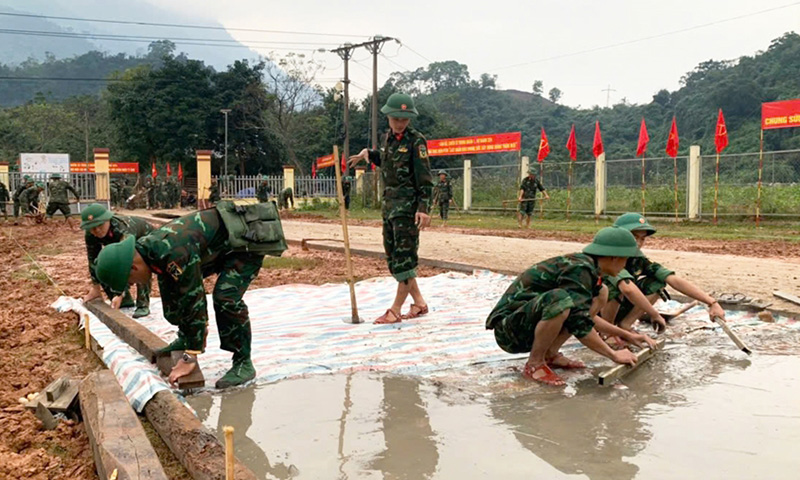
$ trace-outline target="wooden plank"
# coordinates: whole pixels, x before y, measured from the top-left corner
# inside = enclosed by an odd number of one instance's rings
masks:
[[[783,292],[778,291],[774,291],[773,294],[775,297],[800,305],[800,297],[790,294]]]
[[[615,380],[623,377],[629,373],[635,370],[655,354],[655,353],[650,347],[636,352],[637,362],[635,366],[626,365],[617,365],[606,371],[601,373],[598,378],[600,385],[608,385]],[[665,344],[665,338],[661,338],[656,341],[659,349],[663,348]]]
[[[752,352],[736,334],[727,324],[722,318],[715,316],[714,321],[720,325],[723,330],[736,345],[738,348],[748,355],[750,355]]]
[[[158,351],[167,346],[166,342],[145,327],[118,310],[113,309],[101,300],[93,300],[85,305],[93,313],[113,332],[134,349],[141,354],[151,363],[155,364],[164,375],[168,376],[174,363],[169,360],[169,356],[164,360],[158,361]],[[178,388],[183,389],[199,388],[205,385],[202,369],[198,368],[190,375],[178,380]]]
[[[226,468],[225,449],[215,435],[200,423],[197,417],[187,408],[170,391],[160,391],[145,405],[144,412],[147,418],[173,453],[190,474],[194,480],[224,480]],[[255,480],[257,476],[237,459],[235,466],[235,480]]]
[[[33,410],[37,409],[37,403],[41,403],[46,408],[51,411],[58,413],[64,413],[71,409],[77,400],[77,395],[80,382],[79,380],[66,379],[66,386],[61,394],[53,401],[47,400],[47,395],[46,390],[63,379],[59,379],[52,383],[44,390],[40,393],[36,400],[25,405],[26,408]]]
[[[122,389],[111,371],[103,370],[89,374],[80,386],[80,402],[85,428],[90,441],[98,475],[102,479],[108,478],[116,469],[118,478],[136,480],[167,480],[167,476],[138,418],[132,409]]]
[[[61,395],[64,391],[69,385],[68,378],[62,377],[54,382],[45,389],[45,394],[47,401],[52,402]]]

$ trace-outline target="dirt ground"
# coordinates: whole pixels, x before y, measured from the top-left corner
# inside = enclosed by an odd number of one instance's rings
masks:
[[[104,367],[97,357],[83,348],[83,333],[78,331],[75,314],[58,314],[48,306],[60,295],[80,297],[87,292],[90,284],[82,232],[68,230],[60,221],[49,224],[25,227],[0,224],[0,352],[0,479],[67,480],[96,479],[90,444],[82,423],[61,422],[56,430],[46,432],[37,418],[19,404],[18,399],[30,393],[38,392],[60,376],[83,378],[86,374]],[[344,281],[345,258],[337,253],[313,251],[305,252],[293,246],[274,266],[263,269],[251,287],[259,288],[291,283],[319,284]],[[357,279],[388,275],[385,263],[378,259],[354,258],[354,271]],[[169,465],[166,472],[174,479],[187,478],[179,465]],[[56,288],[24,253],[24,248],[56,283]],[[423,276],[439,274],[440,270],[422,267],[419,272]],[[205,280],[208,291],[213,287],[214,277]],[[168,455],[162,445],[157,448],[160,455]],[[162,459],[162,463],[174,463],[174,459]],[[157,281],[152,296],[158,296]]]

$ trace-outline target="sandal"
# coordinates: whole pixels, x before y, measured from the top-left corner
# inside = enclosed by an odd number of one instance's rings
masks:
[[[400,316],[404,319],[410,319],[419,317],[429,313],[428,305],[419,306],[412,303],[409,310],[407,314]]]
[[[567,370],[578,369],[583,369],[587,367],[582,361],[571,359],[567,357],[561,353],[558,353],[557,355],[547,360],[548,366],[555,368],[559,368]],[[564,359],[557,363],[555,361],[560,359]]]
[[[565,385],[565,381],[548,367],[546,363],[533,368],[530,364],[526,363],[523,372],[523,376],[528,379],[549,385],[556,386],[561,386]],[[542,373],[537,375],[537,371]]]
[[[387,308],[387,311],[381,316],[377,318],[374,322],[376,324],[388,324],[401,323],[402,317],[397,315],[393,310]]]

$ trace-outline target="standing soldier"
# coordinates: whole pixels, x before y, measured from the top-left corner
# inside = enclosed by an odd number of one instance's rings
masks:
[[[33,186],[33,181],[28,175],[24,175],[22,181],[17,187],[12,197],[13,205],[13,214],[15,218],[15,224],[17,224],[17,220],[16,220],[19,216],[21,208],[21,196],[24,191],[31,186]]]
[[[122,188],[122,206],[126,208],[128,207],[128,201],[133,194],[133,187],[129,183],[128,179],[124,179],[124,184]]]
[[[154,231],[152,227],[144,218],[114,214],[100,204],[96,203],[89,206],[81,212],[82,221],[80,226],[85,232],[85,241],[88,259],[89,271],[92,282],[91,290],[83,298],[85,303],[101,296],[101,286],[97,276],[95,262],[102,249],[107,245],[120,242],[128,235],[139,238]],[[149,315],[150,293],[150,281],[146,283],[137,285],[137,298],[135,303],[136,309],[132,316],[137,318]],[[105,291],[115,308],[135,306],[127,287],[122,296],[115,296],[115,293],[105,286]]]
[[[535,174],[535,166],[530,166],[528,172],[528,176],[524,178],[520,186],[518,198],[519,207],[518,212],[518,226],[522,229],[522,221],[523,215],[527,215],[526,224],[526,228],[530,228],[531,217],[535,209],[536,190],[541,191],[545,199],[549,199],[549,196],[543,187],[540,181]]]
[[[156,183],[152,179],[148,179],[146,185],[147,207],[147,209],[151,210],[156,208],[156,191],[154,183]]]
[[[50,198],[46,210],[47,218],[52,218],[56,211],[60,211],[64,216],[67,222],[70,215],[70,207],[69,203],[68,192],[72,192],[76,199],[80,201],[80,194],[71,184],[62,180],[60,173],[51,174],[51,181],[49,185],[49,190]]]
[[[387,115],[390,129],[387,133],[382,150],[365,149],[349,159],[352,167],[363,159],[380,167],[384,186],[382,207],[383,227],[383,241],[389,269],[398,284],[396,296],[392,305],[375,323],[397,323],[402,319],[415,318],[428,313],[428,307],[421,293],[416,280],[416,269],[418,261],[419,231],[430,225],[429,206],[433,186],[425,136],[409,126],[411,119],[419,115],[409,94],[393,93],[380,111]],[[401,308],[410,293],[413,301],[408,314],[401,316]]]
[[[9,191],[4,183],[0,181],[0,208],[2,209],[2,213],[5,221],[7,221],[7,204],[10,199]]]
[[[160,352],[185,351],[182,359],[175,365],[169,377],[171,383],[191,373],[197,366],[197,355],[203,352],[206,345],[208,315],[203,278],[218,273],[212,297],[222,349],[233,353],[233,366],[216,384],[217,389],[243,384],[256,376],[251,359],[251,332],[248,309],[242,298],[251,282],[258,274],[266,254],[279,256],[287,248],[277,212],[271,203],[240,206],[225,200],[213,209],[202,210],[182,217],[139,239],[128,237],[122,241],[103,248],[97,259],[97,277],[114,291],[122,291],[128,284],[148,282],[152,273],[157,274],[163,305],[164,317],[179,329],[177,338]]]
[[[216,205],[220,200],[220,190],[219,185],[217,179],[212,178],[211,183],[209,190],[209,198],[208,200],[211,206]]]
[[[350,176],[343,176],[342,179],[342,190],[344,199],[345,209],[349,211],[350,202],[351,198],[350,196],[352,188],[352,180]]]
[[[440,211],[440,216],[443,222],[441,226],[445,226],[448,219],[449,205],[451,200],[454,200],[452,186],[445,170],[439,170],[438,174],[439,176],[439,181],[434,188],[434,204],[438,203]]]
[[[263,175],[261,178],[261,182],[258,186],[256,192],[256,196],[259,203],[265,203],[269,202],[269,197],[271,193],[267,180],[267,176]]]

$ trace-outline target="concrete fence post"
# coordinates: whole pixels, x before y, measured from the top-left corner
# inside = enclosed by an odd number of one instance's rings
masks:
[[[363,167],[355,167],[355,193],[362,194],[364,188],[363,183],[364,178],[363,178],[366,169]]]
[[[596,157],[595,170],[595,200],[594,205],[595,215],[602,215],[606,213],[607,185],[607,166],[605,152]]]
[[[696,145],[690,146],[690,153],[688,163],[687,181],[688,209],[688,218],[691,220],[699,219],[702,214],[702,171],[701,167],[702,162],[700,154],[700,146]]]
[[[211,162],[212,150],[196,150],[197,180],[197,201],[198,208],[205,208],[210,196],[211,180]]]
[[[472,198],[472,182],[471,159],[464,159],[463,163],[464,167],[463,180],[463,210],[466,211],[470,210],[471,206]]]
[[[530,166],[530,160],[528,156],[522,156],[521,158],[520,173],[520,181],[524,179],[528,174],[529,164]]]
[[[294,167],[286,165],[283,168],[283,178],[284,182],[283,189],[291,188],[294,194],[296,195],[295,188],[295,178]]]
[[[11,193],[13,189],[10,183],[9,172],[9,162],[0,162],[0,183],[3,183]]]
[[[111,208],[110,203],[110,182],[109,175],[110,171],[109,164],[109,160],[110,152],[108,148],[94,148],[93,153],[95,172],[95,195],[97,203],[106,203],[109,209]]]

